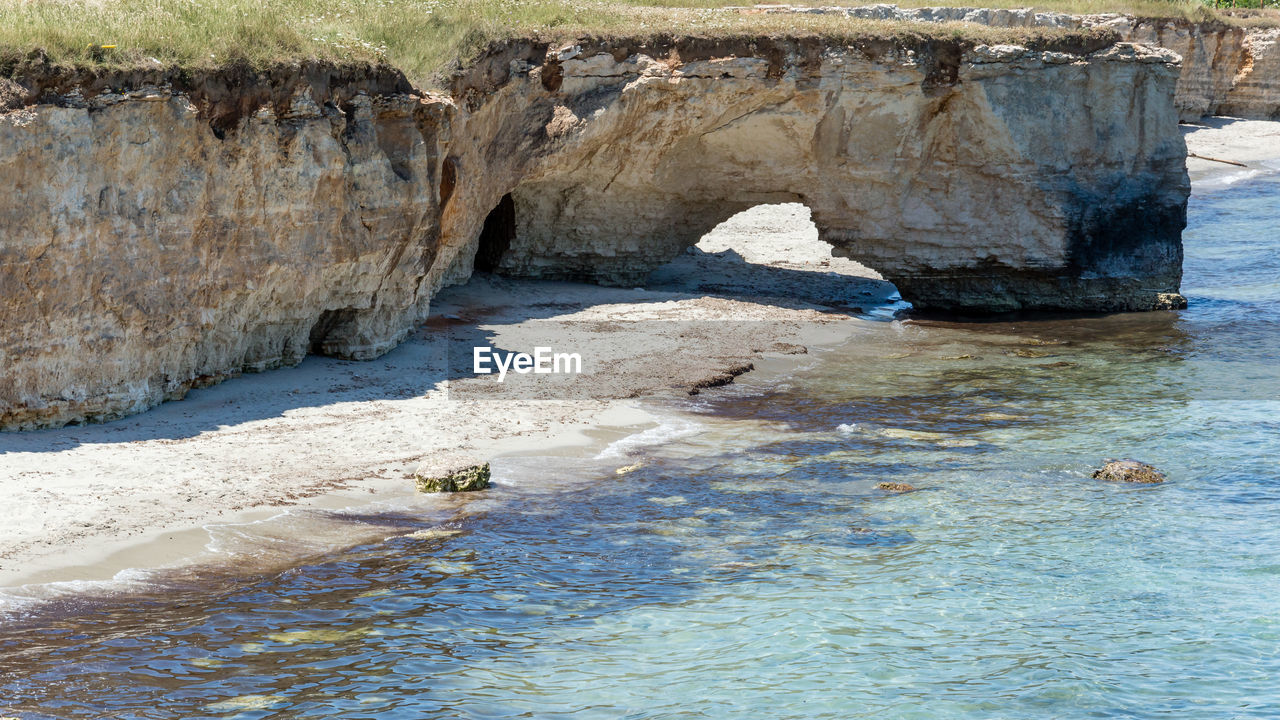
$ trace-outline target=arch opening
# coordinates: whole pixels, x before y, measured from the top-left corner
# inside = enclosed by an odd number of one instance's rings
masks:
[[[869,311],[873,308],[891,307],[896,311],[904,308],[896,287],[875,270],[848,258],[835,255],[831,244],[823,240],[807,206],[799,201],[757,205],[734,215],[718,225],[674,260],[654,271],[649,280],[649,287],[713,294],[766,297],[821,305],[852,311]]]

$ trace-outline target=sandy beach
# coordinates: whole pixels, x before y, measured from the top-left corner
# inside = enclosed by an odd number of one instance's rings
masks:
[[[678,394],[726,382],[760,356],[792,357],[808,347],[845,340],[867,322],[858,312],[891,306],[894,289],[862,265],[831,256],[800,204],[758,207],[727,222],[676,261],[656,273],[646,289],[622,289],[563,283],[530,282],[480,275],[436,298],[429,322],[398,349],[372,362],[350,362],[312,356],[297,367],[237,378],[136,416],[104,424],[0,435],[0,501],[9,510],[0,531],[0,587],[39,582],[108,579],[127,567],[149,567],[184,561],[209,542],[205,525],[265,518],[295,506],[346,507],[412,494],[413,469],[462,455],[486,459],[536,448],[581,444],[653,425],[636,398]],[[1248,168],[1192,158],[1187,164],[1194,184],[1229,182],[1276,169],[1268,163],[1280,157],[1280,124],[1217,118],[1183,128],[1191,153],[1245,163]],[[472,343],[523,351],[551,341],[582,351],[587,370],[567,384],[494,386],[489,378],[471,378],[457,367]]]
[[[1190,154],[1201,156],[1188,158],[1187,167],[1192,182],[1201,186],[1222,183],[1230,184],[1266,172],[1280,171],[1280,122],[1220,117],[1203,118],[1199,123],[1181,125]],[[1223,160],[1246,165],[1241,167],[1216,160]]]
[[[237,378],[136,416],[104,424],[0,435],[0,501],[11,510],[0,530],[0,587],[70,580],[106,580],[125,568],[169,564],[196,555],[209,541],[206,525],[260,520],[299,506],[346,507],[412,494],[414,468],[463,455],[482,458],[590,441],[589,432],[635,432],[653,424],[635,399],[726,382],[758,356],[803,354],[807,345],[839,342],[867,321],[854,317],[857,307],[883,304],[894,289],[857,263],[831,257],[800,205],[765,206],[733,219],[658,274],[646,290],[478,277],[439,296],[428,322],[402,346],[375,361],[358,363],[312,356],[297,367]],[[475,343],[522,350],[548,343],[571,346],[584,355],[586,368],[564,391],[458,376],[459,357]]]

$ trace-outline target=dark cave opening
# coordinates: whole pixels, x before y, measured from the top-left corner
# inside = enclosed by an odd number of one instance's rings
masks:
[[[515,221],[515,208],[512,195],[508,193],[502,197],[498,204],[487,216],[480,234],[478,247],[473,268],[478,271],[495,272],[515,237],[516,228]]]

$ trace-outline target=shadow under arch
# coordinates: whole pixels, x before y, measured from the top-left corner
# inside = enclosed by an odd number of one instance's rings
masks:
[[[767,299],[776,304],[810,303],[843,311],[864,312],[873,307],[905,309],[895,286],[871,268],[833,253],[833,246],[821,239],[808,207],[801,202],[760,204],[732,215],[670,262],[651,273],[645,287],[739,298]]]

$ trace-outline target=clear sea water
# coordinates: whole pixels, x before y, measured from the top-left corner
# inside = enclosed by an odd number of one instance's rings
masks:
[[[28,718],[1155,718],[1280,718],[1280,181],[1273,175],[1194,194],[1186,236],[1186,312],[967,324],[920,321],[877,322],[843,348],[814,354],[786,377],[753,374],[671,409],[653,444],[619,443],[597,458],[509,458],[494,465],[499,484],[443,526],[405,515],[395,522],[418,531],[233,584],[170,586],[163,592],[76,597],[9,618],[0,626],[0,714]],[[1090,480],[1090,471],[1111,456],[1154,462],[1171,478],[1164,486],[1122,486]],[[875,489],[880,481],[908,482],[920,490],[898,496]]]

